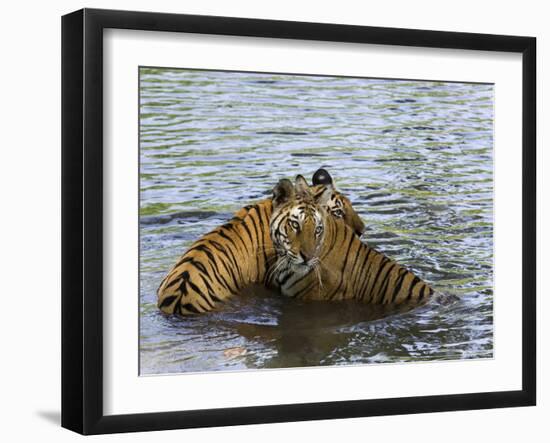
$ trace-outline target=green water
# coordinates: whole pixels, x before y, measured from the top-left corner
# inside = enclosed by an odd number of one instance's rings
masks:
[[[239,73],[141,68],[140,75],[140,364],[142,374],[437,360],[487,358],[493,357],[493,157],[493,85]],[[449,306],[432,306],[380,318],[371,308],[353,303],[303,303],[257,292],[235,300],[219,312],[184,318],[165,317],[156,309],[156,289],[167,271],[196,238],[228,220],[236,209],[265,197],[278,179],[300,173],[309,178],[319,166],[330,170],[339,189],[349,197],[368,226],[363,238],[385,254],[408,266],[440,292],[458,295],[461,301]]]

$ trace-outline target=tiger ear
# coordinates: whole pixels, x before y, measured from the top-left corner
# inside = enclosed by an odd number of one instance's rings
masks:
[[[294,197],[295,193],[294,187],[291,181],[287,179],[281,179],[278,183],[273,189],[273,203],[274,209],[282,205],[287,202]]]
[[[325,206],[327,205],[332,195],[334,190],[332,185],[326,185],[326,189],[323,192],[316,200],[317,205]]]
[[[295,181],[295,189],[297,194],[302,194],[300,195],[308,194],[309,192],[309,186],[306,180],[305,179],[302,175],[297,175]]]
[[[313,174],[312,181],[313,185],[333,185],[333,180],[330,174],[325,170],[326,169],[320,168]]]

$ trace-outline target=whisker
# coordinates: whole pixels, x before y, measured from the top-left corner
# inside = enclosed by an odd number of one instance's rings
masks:
[[[320,257],[318,258],[320,266],[323,266],[324,270],[325,270],[329,273],[331,277],[333,277],[337,276],[335,272],[322,261]]]
[[[314,267],[315,272],[317,276],[319,284],[318,287],[318,295],[320,299],[321,297],[321,289],[323,288],[321,274],[319,268],[319,263],[317,262]]]
[[[278,271],[283,265],[287,261],[287,257],[285,256],[281,256],[283,257],[279,257],[277,262],[271,270],[270,268],[268,279],[268,281],[272,281],[270,280],[275,276]]]

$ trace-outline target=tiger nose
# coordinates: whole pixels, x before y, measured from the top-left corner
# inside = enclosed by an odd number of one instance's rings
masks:
[[[307,255],[302,251],[300,251],[300,256],[305,263],[307,263],[312,257]]]

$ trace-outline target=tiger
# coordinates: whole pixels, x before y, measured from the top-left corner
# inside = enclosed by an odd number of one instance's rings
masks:
[[[232,219],[208,233],[192,244],[171,269],[162,281],[157,291],[157,306],[164,314],[197,314],[212,311],[229,299],[237,295],[251,285],[267,286],[266,274],[276,256],[270,235],[269,225],[273,209],[273,202],[279,199],[278,188],[275,188],[272,196],[253,205],[246,206],[235,213]],[[313,174],[312,199],[317,195],[326,195],[324,206],[334,219],[349,225],[354,235],[361,236],[366,226],[355,211],[349,199],[336,190],[331,176],[326,170],[320,169]]]
[[[327,198],[324,199],[324,205],[326,210],[336,219],[343,219],[344,223],[349,226],[354,230],[358,237],[362,236],[365,230],[365,225],[362,219],[353,208],[351,201],[345,196],[336,190],[332,177],[325,169],[321,168],[316,171],[312,178],[313,186],[308,188],[313,195],[314,200],[318,201],[321,196],[326,192]],[[301,177],[302,180],[306,180]]]
[[[434,292],[431,286],[406,268],[360,240],[350,227],[340,219],[329,216],[325,208],[327,202],[331,197],[330,189],[325,189],[321,195],[316,195],[314,190],[310,188],[304,178],[299,175],[294,186],[286,179],[280,181],[274,189],[273,211],[270,221],[270,235],[278,258],[268,272],[268,286],[276,287],[283,296],[304,300],[346,300],[351,299],[372,304],[400,304],[406,302],[422,304],[430,299]]]

